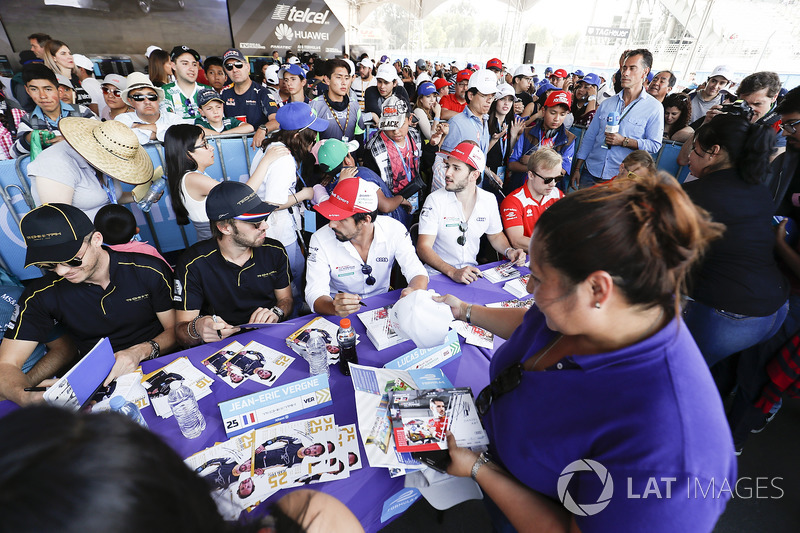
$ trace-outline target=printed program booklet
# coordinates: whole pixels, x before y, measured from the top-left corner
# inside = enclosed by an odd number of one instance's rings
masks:
[[[76,411],[88,403],[107,377],[116,362],[113,349],[108,338],[103,338],[70,370],[44,393],[44,400],[53,405],[68,408]]]

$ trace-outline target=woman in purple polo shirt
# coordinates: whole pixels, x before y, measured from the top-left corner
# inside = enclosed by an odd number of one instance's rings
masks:
[[[656,178],[626,179],[575,193],[554,204],[538,221],[530,247],[531,275],[528,288],[537,303],[530,310],[491,308],[468,304],[450,295],[443,297],[457,317],[509,339],[493,357],[490,368],[491,383],[475,400],[491,441],[490,455],[456,447],[452,434],[448,437],[452,462],[448,471],[456,476],[471,476],[519,531],[646,531],[651,532],[711,531],[736,485],[736,464],[730,431],[711,375],[678,310],[688,272],[710,241],[720,236],[723,227],[711,222],[707,213],[695,207],[675,181]]]

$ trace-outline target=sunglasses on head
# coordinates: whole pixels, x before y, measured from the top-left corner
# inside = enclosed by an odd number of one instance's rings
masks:
[[[120,97],[121,93],[120,89],[106,87],[102,87],[102,90],[103,94],[112,94],[113,96]]]
[[[240,62],[231,62],[225,64],[225,68],[227,71],[231,71],[235,69],[233,68],[240,69],[244,67],[244,63]]]
[[[130,99],[136,102],[141,102],[147,100],[155,103],[158,99],[158,94],[148,93],[150,94],[141,94],[129,95]]]
[[[461,246],[465,246],[466,242],[466,233],[468,230],[468,223],[466,222],[461,222],[460,221],[458,229],[463,234],[457,238],[457,243]]]
[[[373,270],[371,266],[364,263],[361,267],[362,274],[367,275],[366,284],[370,286],[374,285],[376,282],[376,278],[371,275]]]

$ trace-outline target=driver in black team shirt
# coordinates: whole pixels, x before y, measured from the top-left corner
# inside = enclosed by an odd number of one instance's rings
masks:
[[[293,303],[287,254],[280,242],[266,237],[266,218],[277,206],[263,202],[248,185],[233,181],[225,181],[214,187],[207,196],[206,209],[211,224],[212,238],[195,244],[186,251],[176,265],[173,299],[177,313],[176,333],[179,342],[185,346],[216,341],[239,331],[238,325],[249,323],[272,323],[280,321],[291,312]]]
[[[114,350],[116,362],[103,384],[108,385],[114,378],[134,371],[141,362],[171,351],[175,346],[175,312],[170,298],[172,275],[164,261],[148,255],[118,252],[103,246],[103,238],[83,211],[70,205],[54,203],[41,206],[28,213],[21,221],[20,227],[27,246],[25,266],[35,265],[49,272],[29,285],[18,300],[18,311],[0,346],[0,396],[21,405],[43,400],[43,393],[23,391],[73,362],[76,356],[85,355],[102,337],[108,337]],[[27,375],[22,372],[22,365],[40,342],[46,342],[56,324],[60,324],[74,342],[77,351],[49,351]]]

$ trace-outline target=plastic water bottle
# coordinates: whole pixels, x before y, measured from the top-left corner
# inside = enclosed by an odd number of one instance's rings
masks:
[[[183,435],[188,439],[192,439],[198,437],[206,427],[206,423],[203,415],[200,410],[192,390],[181,381],[174,381],[170,383],[170,391],[168,397],[168,403]]]
[[[306,352],[311,376],[323,374],[329,376],[330,373],[328,365],[328,352],[326,343],[322,335],[316,331],[312,331],[306,344]]]
[[[337,339],[340,351],[340,360],[339,364],[342,374],[346,376],[350,375],[349,363],[358,363],[358,358],[356,348],[356,335],[349,318],[345,318],[340,321],[340,326],[337,333]]]
[[[116,411],[130,418],[143,427],[148,428],[148,426],[139,409],[134,402],[126,401],[124,397],[120,395],[111,398],[110,402],[110,406],[113,411]]]
[[[144,212],[150,212],[153,203],[157,201],[158,195],[163,192],[166,187],[167,182],[165,178],[162,177],[152,183],[144,197],[137,203],[138,207]]]
[[[620,114],[615,111],[610,113],[607,117],[607,124],[605,128],[605,134],[615,134],[619,132]],[[610,148],[605,141],[601,144],[603,148],[608,149]]]

